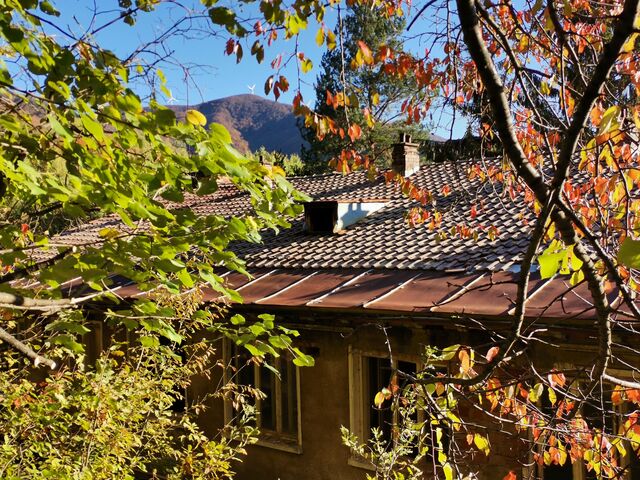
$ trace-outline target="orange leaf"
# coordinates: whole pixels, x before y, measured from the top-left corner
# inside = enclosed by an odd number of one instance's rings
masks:
[[[368,64],[369,65],[373,64],[374,61],[372,53],[370,49],[366,44],[366,43],[362,41],[358,41],[359,48],[362,53],[364,63]]]
[[[490,348],[487,353],[485,359],[486,357],[487,362],[491,362],[493,360],[500,350],[498,346],[493,346],[495,347]]]
[[[516,474],[512,471],[511,471],[502,479],[505,480],[517,480],[517,478]]]
[[[613,405],[620,405],[623,401],[622,395],[623,389],[618,385],[616,385],[612,393],[611,397]]]
[[[566,379],[563,373],[554,371],[552,371],[550,375],[549,373],[548,380],[552,387],[558,385],[559,387],[563,387],[566,382]]]
[[[629,401],[633,402],[637,404],[640,404],[640,390],[636,389],[631,389],[626,391],[626,395]]]
[[[459,359],[461,363],[460,370],[463,374],[469,371],[471,367],[471,360],[469,355],[467,351],[463,349],[459,351]]]
[[[361,127],[357,124],[353,124],[349,127],[348,132],[348,134],[352,142],[354,142],[361,137],[362,133]]]

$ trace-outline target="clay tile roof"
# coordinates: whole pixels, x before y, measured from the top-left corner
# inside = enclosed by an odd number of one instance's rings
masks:
[[[426,224],[413,227],[404,219],[409,208],[418,205],[402,195],[398,188],[386,183],[381,176],[371,182],[363,171],[345,175],[333,174],[291,178],[293,184],[316,200],[356,200],[362,198],[388,198],[387,205],[339,234],[310,234],[303,231],[303,218],[297,218],[292,223],[292,228],[279,233],[265,232],[262,244],[241,243],[235,246],[236,251],[245,259],[248,265],[272,268],[334,268],[457,271],[505,271],[517,263],[528,242],[529,228],[524,224],[531,219],[524,205],[515,203],[502,192],[499,185],[470,181],[466,171],[469,163],[452,164],[448,162],[424,166],[409,178],[418,186],[429,189],[436,197],[436,206],[443,214],[443,221],[439,230],[430,230]],[[482,229],[478,239],[450,235],[445,240],[439,236],[439,232],[447,232],[462,224]],[[487,229],[491,226],[498,228],[498,236],[494,241],[488,240]],[[446,197],[440,193],[446,184],[452,189]],[[471,206],[476,204],[478,212],[475,218],[471,218]]]
[[[435,197],[436,208],[444,214],[440,229],[430,230],[426,224],[413,227],[404,219],[409,208],[418,204],[404,197],[397,187],[384,181],[382,175],[372,181],[364,171],[344,175],[336,173],[303,177],[293,177],[289,180],[300,190],[317,200],[357,201],[361,199],[388,199],[385,206],[338,234],[309,234],[304,232],[302,215],[292,221],[292,227],[277,234],[271,231],[264,233],[262,243],[238,243],[232,246],[250,268],[379,269],[453,271],[505,271],[517,263],[528,242],[526,219],[531,219],[524,205],[515,203],[503,193],[499,185],[469,180],[467,173],[469,162],[448,162],[424,166],[410,177],[416,186],[429,189]],[[215,193],[206,196],[186,195],[183,204],[176,204],[175,208],[189,208],[202,215],[212,214],[224,216],[241,215],[251,209],[249,198],[230,183],[221,183]],[[55,244],[78,245],[100,242],[99,231],[106,227],[123,228],[116,216],[112,215],[88,222],[80,227],[65,232],[55,239]],[[443,240],[440,235],[462,224],[480,229],[478,239],[449,235]],[[493,241],[488,239],[486,231],[491,225],[498,229],[498,237]],[[477,217],[471,218],[471,205],[477,206]],[[443,197],[442,190],[447,184],[452,192]],[[39,253],[45,258],[53,254],[49,251]]]

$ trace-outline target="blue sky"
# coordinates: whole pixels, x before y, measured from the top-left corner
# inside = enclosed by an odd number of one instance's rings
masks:
[[[188,36],[174,35],[164,44],[171,53],[171,59],[161,65],[173,98],[164,100],[170,103],[193,105],[205,101],[233,95],[251,93],[263,96],[264,81],[274,72],[269,63],[280,53],[285,59],[294,49],[293,41],[279,41],[266,48],[265,60],[259,65],[250,53],[250,45],[244,45],[244,58],[240,63],[236,63],[235,57],[229,57],[224,52],[227,35],[207,30],[209,23],[204,19],[196,19],[190,24],[185,24],[189,31]],[[153,13],[138,15],[136,25],[131,27],[118,20],[97,35],[97,41],[104,47],[111,49],[122,58],[129,56],[136,47],[149,41],[185,15],[184,6],[193,14],[204,10],[198,0],[181,0],[182,7],[170,2],[160,4]],[[117,0],[95,0],[101,13],[93,17],[94,0],[58,0],[56,4],[62,15],[58,22],[78,35],[83,33],[90,25],[102,25],[118,17]],[[314,69],[306,74],[298,74],[295,60],[281,71],[291,82],[291,89],[280,97],[280,102],[291,103],[298,81],[305,100],[311,106],[315,98],[313,87],[323,51],[314,44],[317,25],[312,25],[298,37],[298,48],[314,63]],[[240,14],[244,18],[257,18],[259,14],[254,7],[246,7]],[[454,137],[460,137],[464,132],[467,122],[457,122],[453,132]],[[334,12],[328,14],[325,20],[327,27],[333,28],[337,19]],[[444,125],[434,132],[449,137],[448,128]],[[137,90],[143,95],[148,89],[148,85],[138,85]],[[151,49],[160,54],[164,54],[164,50],[156,46]],[[243,5],[238,2],[231,2],[236,10]],[[154,53],[146,53],[147,62]]]
[[[264,96],[263,91],[264,82],[273,72],[269,62],[278,55],[290,53],[294,44],[290,41],[278,42],[267,49],[264,61],[259,65],[249,52],[250,46],[244,45],[244,58],[240,63],[236,63],[235,57],[229,57],[224,52],[227,37],[223,35],[213,35],[196,31],[188,38],[177,35],[167,42],[174,60],[189,68],[189,78],[185,78],[185,71],[177,65],[164,64],[162,68],[177,103],[190,104],[237,94],[250,93],[249,87],[255,85],[255,93]],[[117,22],[100,32],[97,39],[101,44],[117,53],[121,58],[128,56],[135,47],[151,39],[184,15],[184,10],[173,4],[162,4],[151,14],[140,14],[134,27]],[[55,4],[62,13],[61,21],[76,33],[81,33],[92,21],[93,2],[88,0],[63,0]],[[313,61],[314,65],[319,65],[322,53],[315,43],[314,36],[317,28],[311,28],[307,34],[301,35],[299,48]],[[94,19],[98,26],[118,16],[114,8],[118,3],[113,0],[101,0],[98,7],[104,12]],[[304,97],[312,99],[316,70],[301,77],[301,85]],[[294,61],[292,65],[282,71],[293,84],[297,76]],[[196,20],[190,25],[199,31],[207,27],[207,20]],[[204,10],[197,1],[182,2],[193,8],[194,12]],[[294,95],[291,91],[282,96],[280,101],[290,103]],[[255,16],[256,12],[250,9],[244,13],[248,16]]]

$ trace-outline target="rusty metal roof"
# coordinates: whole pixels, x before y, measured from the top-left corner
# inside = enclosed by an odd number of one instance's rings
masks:
[[[412,316],[448,317],[452,315],[487,318],[507,318],[513,315],[516,297],[518,274],[506,272],[467,274],[449,274],[444,272],[388,270],[316,269],[275,269],[255,271],[256,276],[250,280],[233,272],[224,276],[229,287],[234,288],[243,296],[245,306],[305,309],[318,311],[343,310],[376,313],[400,313]],[[595,312],[585,282],[574,286],[570,285],[568,276],[544,280],[534,274],[531,279],[526,302],[526,317],[530,319],[543,319],[582,320],[595,318]],[[207,289],[204,299],[214,302],[225,302],[219,293]],[[612,300],[616,297],[616,292],[611,287],[608,292]],[[625,317],[624,312],[618,312],[619,319]]]

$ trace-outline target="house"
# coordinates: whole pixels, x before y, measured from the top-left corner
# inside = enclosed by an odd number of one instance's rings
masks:
[[[418,372],[425,345],[490,345],[497,333],[510,330],[521,254],[528,247],[530,213],[525,205],[509,197],[497,184],[474,177],[470,162],[444,163],[420,166],[416,145],[406,138],[394,147],[393,172],[432,192],[442,219],[437,228],[429,228],[429,222],[411,227],[406,214],[415,203],[382,177],[371,181],[365,172],[293,178],[295,186],[313,198],[291,228],[280,233],[266,232],[261,244],[241,243],[233,248],[246,262],[252,278],[235,273],[223,273],[228,285],[238,291],[245,301],[228,307],[249,317],[266,312],[276,314],[277,321],[302,333],[298,345],[316,358],[314,368],[298,368],[284,357],[275,361],[281,378],[263,367],[236,361],[236,366],[244,366],[243,379],[260,387],[268,396],[258,403],[261,438],[237,468],[239,480],[362,479],[372,468],[341,445],[340,426],[347,427],[362,440],[370,438],[371,427],[378,427],[389,437],[395,420],[392,411],[373,408],[375,394],[389,384],[393,369]],[[541,371],[569,363],[577,367],[592,364],[595,350],[592,338],[593,308],[585,285],[571,286],[565,278],[542,279],[534,272],[527,301],[527,328],[545,328],[545,338],[560,349],[541,343],[532,344],[527,352]],[[591,479],[580,462],[547,469],[533,464],[530,453],[512,432],[504,431],[491,436],[492,453],[489,457],[479,454],[464,461],[482,479],[501,479],[511,469],[529,478]],[[247,200],[225,185],[211,199],[187,199],[187,207],[235,213],[247,208]],[[232,406],[213,402],[200,421],[213,434],[232,417]],[[210,391],[211,380],[196,381],[188,394],[198,397]],[[639,478],[640,468],[633,463],[625,479]],[[205,301],[220,302],[218,293],[206,292]],[[230,362],[233,346],[226,344],[221,349]],[[119,295],[135,294],[135,286],[123,287]],[[81,233],[85,236],[102,227],[95,224]],[[499,172],[502,163],[495,161],[494,170]]]
[[[389,436],[393,414],[373,408],[375,394],[388,384],[392,367],[408,372],[418,370],[425,345],[490,344],[493,332],[509,330],[519,269],[518,262],[529,241],[528,209],[491,183],[470,178],[471,163],[465,162],[420,166],[415,144],[406,137],[394,150],[393,170],[436,195],[436,208],[444,214],[441,226],[432,230],[426,225],[411,226],[405,217],[413,203],[381,178],[371,182],[364,173],[334,174],[292,179],[298,188],[313,197],[305,207],[305,215],[294,222],[292,228],[279,234],[267,233],[261,244],[240,244],[235,249],[247,262],[253,277],[249,279],[233,273],[227,275],[228,282],[244,297],[244,303],[231,308],[247,315],[270,311],[279,321],[301,332],[301,343],[316,359],[315,368],[290,368],[280,380],[254,367],[253,380],[272,395],[260,406],[263,437],[239,469],[239,479],[362,479],[371,468],[340,445],[340,426],[346,426],[361,439],[369,439],[371,427],[380,427]],[[549,329],[546,337],[563,346],[561,355],[541,344],[530,347],[539,368],[592,363],[594,350],[588,327],[595,316],[585,284],[573,287],[564,279],[543,280],[534,273],[527,303],[529,324]],[[468,459],[469,469],[485,479],[501,478],[511,469],[533,478],[591,479],[581,463],[546,468],[531,466],[530,453],[510,435],[492,435],[493,451],[488,459],[481,455]],[[478,237],[457,234],[464,224],[478,228]],[[213,413],[223,409],[210,409],[212,425],[224,421]],[[635,463],[627,478],[639,478],[640,469]],[[495,228],[496,238],[490,239],[489,229]]]

